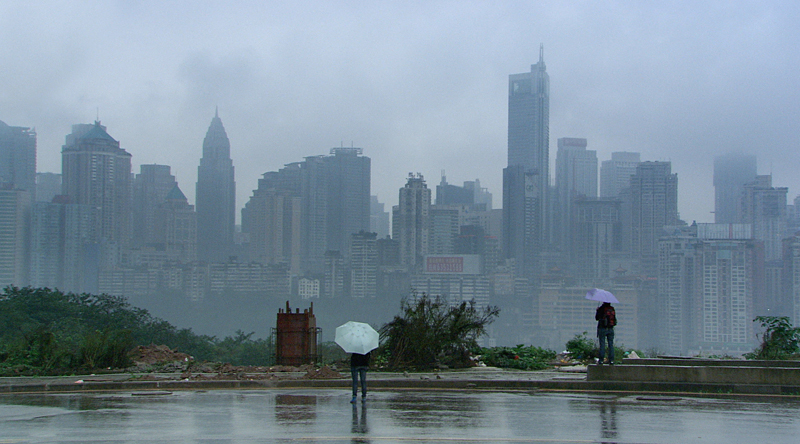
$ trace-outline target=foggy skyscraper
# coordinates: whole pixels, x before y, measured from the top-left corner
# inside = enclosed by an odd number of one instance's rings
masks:
[[[631,177],[629,192],[630,224],[627,228],[630,239],[631,250],[634,256],[642,261],[642,273],[653,278],[657,275],[658,255],[658,242],[664,231],[664,226],[680,224],[677,204],[678,188],[678,181],[677,174],[671,172],[671,162],[642,162],[637,168],[636,174]]]
[[[216,111],[203,142],[203,153],[198,170],[196,190],[197,234],[198,243],[197,250],[199,259],[209,262],[221,262],[227,260],[233,249],[235,224],[235,189],[234,168],[230,154],[230,143],[221,120]]]
[[[549,79],[543,59],[543,47],[540,45],[539,62],[531,66],[531,73],[513,74],[509,76],[508,107],[508,168],[504,169],[503,190],[503,237],[505,256],[517,260],[517,275],[538,273],[535,258],[549,242],[547,225],[549,182]]]
[[[130,242],[132,181],[131,172],[131,155],[120,147],[120,143],[110,136],[103,125],[97,120],[94,124],[78,124],[72,126],[72,133],[66,136],[66,142],[62,150],[62,190],[69,198],[69,203],[89,205],[97,208],[96,219],[92,225],[94,230],[93,240],[116,245],[121,248],[126,247]]]
[[[714,174],[713,181],[715,189],[715,223],[743,223],[741,203],[745,184],[752,182],[756,179],[757,171],[757,160],[755,155],[731,153],[714,158]]]
[[[588,140],[581,138],[559,138],[556,162],[556,179],[557,206],[553,215],[554,225],[553,230],[556,237],[556,243],[563,251],[567,252],[571,250],[571,222],[573,218],[573,204],[575,199],[580,196],[591,198],[597,198],[597,160],[596,151],[586,149]]]
[[[640,154],[635,152],[611,152],[611,160],[602,161],[600,171],[600,197],[609,198],[614,198],[619,197],[621,191],[629,186],[630,182],[630,177],[634,175],[637,167],[640,162]]]
[[[400,251],[400,258],[402,263],[412,268],[421,266],[423,256],[429,253],[431,197],[431,191],[427,186],[422,175],[418,173],[417,175],[409,174],[406,185],[399,190],[399,204],[393,207],[392,218],[392,239],[399,243]]]
[[[11,127],[0,120],[0,185],[15,189],[28,191],[30,197],[35,197],[36,185],[36,156],[37,136],[35,131],[29,128],[19,127]]]
[[[133,185],[133,244],[138,247],[155,244],[155,220],[156,208],[164,202],[167,195],[177,184],[175,177],[170,173],[171,168],[167,165],[149,164],[140,166],[140,173],[136,175]]]

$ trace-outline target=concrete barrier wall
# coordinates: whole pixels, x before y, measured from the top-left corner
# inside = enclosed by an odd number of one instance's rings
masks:
[[[737,367],[770,367],[793,368],[800,368],[800,361],[782,360],[736,360],[689,358],[639,358],[635,359],[625,358],[622,364],[629,365],[646,365],[669,366],[723,366],[728,367],[732,366]]]
[[[800,385],[800,368],[794,367],[764,367],[742,366],[698,366],[656,365],[635,365],[597,366],[593,365],[588,367],[587,380],[592,381],[636,381],[659,382],[692,383],[743,384]]]

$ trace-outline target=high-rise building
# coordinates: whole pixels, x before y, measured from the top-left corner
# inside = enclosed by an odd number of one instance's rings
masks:
[[[610,160],[602,161],[600,169],[600,197],[607,198],[614,198],[619,197],[621,191],[629,186],[630,182],[630,177],[634,175],[637,167],[640,162],[640,153],[632,152],[612,152]]]
[[[433,205],[430,209],[430,238],[428,246],[428,250],[429,254],[454,254],[456,240],[459,233],[459,209],[452,206],[447,206]]]
[[[32,286],[55,288],[68,292],[85,293],[97,292],[97,288],[94,284],[97,276],[97,244],[92,238],[92,224],[96,217],[97,208],[84,204],[69,204],[67,196],[58,196],[51,202],[38,202],[33,206],[31,229],[31,261],[30,282]]]
[[[249,251],[251,260],[265,264],[288,263],[292,274],[299,275],[301,271],[301,238],[302,198],[291,186],[287,187],[283,181],[279,180],[282,172],[289,174],[294,169],[288,168],[274,174],[267,173],[259,181],[259,185],[242,210],[242,232],[249,234]]]
[[[573,266],[574,275],[578,278],[590,282],[597,282],[611,277],[611,255],[622,250],[622,223],[620,218],[621,208],[621,202],[617,199],[588,199],[584,198],[574,201],[574,217],[569,225],[573,235],[571,245],[571,262]]]
[[[375,298],[377,289],[378,256],[377,237],[376,233],[361,232],[351,235],[350,254],[350,296],[356,298]]]
[[[430,225],[431,191],[427,186],[422,175],[409,173],[406,185],[399,192],[399,204],[393,207],[392,220],[392,238],[399,243],[401,263],[412,269],[422,266],[422,257],[428,253],[430,238]]]
[[[758,175],[753,181],[743,185],[742,189],[740,209],[742,223],[752,224],[754,238],[764,242],[765,252],[765,260],[769,261],[780,260],[782,256],[782,242],[786,235],[788,221],[787,210],[787,201],[788,187],[772,187],[772,175]]]
[[[531,73],[513,74],[509,76],[508,129],[508,166],[522,165],[525,170],[532,170],[539,173],[540,187],[545,190],[549,184],[549,98],[550,94],[549,79],[543,59],[543,47],[540,47],[539,62],[531,66]]]
[[[714,157],[714,174],[713,181],[715,189],[715,223],[746,223],[742,218],[742,194],[745,184],[750,183],[756,180],[757,170],[757,160],[755,155],[735,153]]]
[[[108,259],[118,256],[120,250],[129,245],[131,230],[131,194],[132,190],[131,155],[120,147],[120,143],[111,137],[106,131],[106,127],[97,121],[93,124],[80,124],[72,126],[72,133],[66,136],[66,143],[62,149],[62,186],[63,194],[68,195],[70,203],[97,207],[96,218],[93,224],[94,231],[93,240],[103,244],[107,247],[103,253],[106,265]]]
[[[159,249],[164,251],[168,256],[185,263],[195,261],[197,257],[197,215],[193,206],[188,204],[187,199],[176,182],[159,205],[154,209],[153,232],[154,245]]]
[[[36,173],[36,200],[40,202],[51,202],[54,197],[62,194],[61,187],[62,189],[62,179],[61,174],[48,172]]]
[[[140,173],[136,175],[133,184],[133,246],[142,247],[156,243],[155,235],[156,231],[155,220],[156,208],[164,202],[167,195],[177,184],[175,177],[170,173],[171,168],[167,165],[149,164],[140,166]]]
[[[660,242],[658,293],[662,325],[653,325],[663,332],[661,347],[668,353],[712,355],[712,354],[737,355],[751,351],[754,346],[753,318],[754,314],[754,300],[758,291],[757,276],[761,261],[760,244],[753,240],[749,224],[698,224],[677,235],[663,238]]]
[[[330,155],[324,158],[326,168],[331,172],[328,174],[329,182],[327,187],[324,191],[328,193],[326,246],[327,250],[337,250],[342,252],[348,260],[351,235],[370,230],[370,196],[371,162],[370,158],[363,155],[363,149],[354,147],[338,147],[330,149]]]
[[[203,140],[203,153],[198,170],[196,190],[197,230],[198,240],[198,259],[210,262],[225,262],[233,250],[235,223],[235,183],[234,168],[230,154],[230,141],[217,111]]]
[[[13,189],[0,189],[0,288],[4,288],[9,285],[20,286],[27,286],[29,278],[29,231],[32,200],[28,191]]]
[[[625,228],[630,240],[631,253],[641,261],[641,272],[647,276],[655,277],[657,273],[658,241],[664,231],[664,226],[674,226],[680,224],[677,202],[678,184],[677,174],[671,172],[671,162],[643,162],[637,166],[636,173],[631,177],[628,197],[630,213],[630,226]]]
[[[597,160],[596,151],[586,149],[588,140],[581,138],[559,138],[556,162],[556,191],[557,195],[556,206],[553,212],[553,228],[556,244],[560,250],[567,252],[571,251],[571,222],[573,218],[573,203],[577,197],[597,198]]]
[[[37,136],[35,130],[23,127],[11,127],[0,120],[0,185],[8,189],[27,190],[30,197],[35,198],[36,186],[36,150]]]
[[[541,183],[539,174],[531,170],[525,170],[522,165],[506,167],[503,171],[503,251],[506,259],[513,259],[517,277],[526,278],[532,283],[536,282],[541,271],[539,266],[541,253],[545,245],[544,238],[544,220],[542,216],[545,206],[545,197],[539,188]]]
[[[534,257],[541,254],[541,249],[548,245],[550,240],[547,222],[549,203],[549,78],[543,58],[543,47],[540,45],[539,62],[533,65],[529,73],[513,74],[509,76],[508,105],[508,167],[504,171],[503,194],[503,239],[505,256],[516,260],[516,272],[528,275],[536,273]]]
[[[385,204],[379,201],[377,195],[372,195],[370,198],[370,232],[376,233],[379,239],[390,235],[390,228],[391,216],[390,212],[385,211]]]

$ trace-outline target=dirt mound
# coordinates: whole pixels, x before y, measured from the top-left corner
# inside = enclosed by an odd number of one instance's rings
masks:
[[[146,346],[139,346],[131,352],[132,358],[135,364],[140,365],[142,364],[149,365],[173,362],[187,362],[193,360],[193,358],[187,354],[171,350],[167,345],[154,345],[153,344]]]
[[[343,377],[341,373],[332,369],[328,366],[324,366],[319,369],[310,368],[303,378],[312,379],[335,379]]]

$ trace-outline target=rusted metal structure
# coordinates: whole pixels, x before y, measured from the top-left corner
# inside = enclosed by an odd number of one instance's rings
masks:
[[[321,329],[316,327],[316,320],[313,311],[313,302],[309,308],[301,313],[299,307],[292,313],[288,300],[285,311],[279,308],[276,326],[273,331],[276,347],[276,363],[280,365],[293,365],[314,364],[317,359],[317,343]]]

